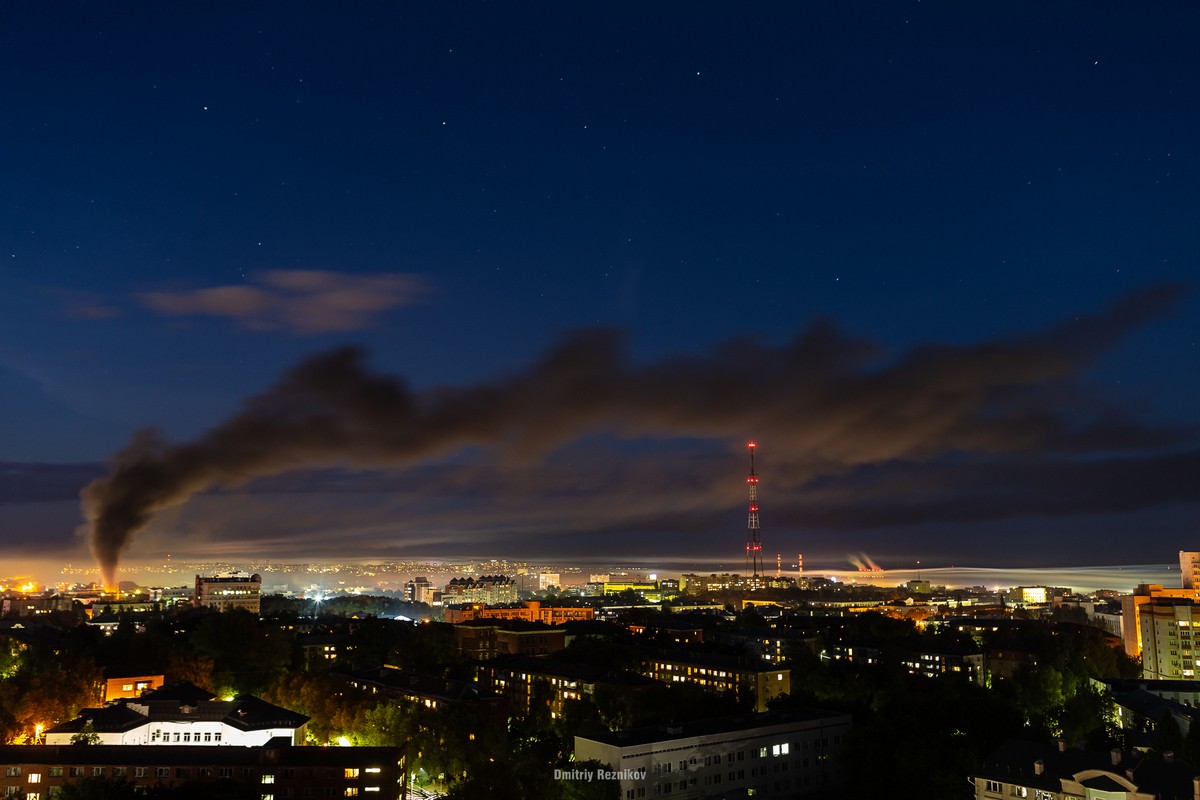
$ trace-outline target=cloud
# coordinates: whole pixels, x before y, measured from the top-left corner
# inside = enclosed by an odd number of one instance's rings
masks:
[[[420,275],[395,273],[355,275],[319,270],[271,270],[255,275],[256,285],[227,285],[187,291],[142,293],[137,297],[146,306],[160,313],[173,316],[211,316],[231,319],[251,330],[284,330],[301,334],[331,333],[364,329],[370,326],[380,314],[419,301],[427,292],[427,284]]]
[[[781,490],[802,491],[822,480],[854,480],[869,466],[936,465],[951,477],[958,462],[1001,465],[1043,461],[1084,462],[1153,452],[1194,438],[1194,432],[1139,424],[1090,399],[1076,381],[1090,363],[1134,328],[1168,309],[1181,290],[1159,286],[1126,298],[1101,313],[1080,317],[1040,333],[1019,335],[968,346],[923,346],[893,361],[880,360],[877,348],[819,323],[780,347],[749,340],[728,343],[701,357],[676,357],[649,364],[628,363],[615,330],[592,330],[572,333],[524,372],[472,386],[415,392],[397,378],[370,372],[360,349],[343,347],[303,361],[225,422],[191,442],[173,444],[146,430],[115,456],[111,474],[88,485],[82,494],[93,550],[107,576],[133,537],[158,513],[212,487],[237,487],[255,479],[303,468],[348,465],[365,468],[404,467],[471,449],[501,477],[528,474],[569,446],[601,433],[621,439],[692,439],[742,443],[748,435],[768,443],[777,460],[773,479]],[[652,475],[639,487],[622,480],[623,470],[598,480],[593,465],[576,470],[569,463],[557,465],[556,481],[575,484],[588,505],[619,505],[599,514],[597,529],[651,525],[702,526],[711,517],[714,496],[728,502],[710,474],[685,491],[663,492]],[[515,509],[536,529],[551,509],[529,504]]]

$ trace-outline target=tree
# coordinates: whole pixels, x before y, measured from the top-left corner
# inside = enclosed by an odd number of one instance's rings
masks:
[[[80,731],[71,737],[70,742],[73,745],[80,745],[84,746],[97,745],[101,743],[101,737],[96,731],[90,719],[85,722]]]
[[[191,644],[198,653],[213,659],[217,686],[228,686],[238,693],[259,694],[290,666],[293,658],[293,644],[288,634],[275,625],[263,624],[252,614],[242,609],[234,609],[217,614],[210,614],[203,618],[192,635]]]

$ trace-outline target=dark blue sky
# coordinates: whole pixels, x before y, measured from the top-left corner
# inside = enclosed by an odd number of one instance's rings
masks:
[[[154,518],[128,555],[153,557],[167,545],[201,554],[659,554],[738,555],[744,537],[742,444],[760,438],[765,549],[838,561],[857,550],[905,560],[1043,563],[1169,560],[1196,528],[1200,375],[1197,300],[1185,287],[1160,291],[1155,301],[1127,300],[1152,286],[1194,284],[1200,273],[1200,12],[1190,3],[922,3],[399,3],[9,4],[0,9],[4,210],[0,229],[0,545],[14,556],[79,557],[77,492],[140,427],[182,443],[219,424],[299,361],[348,343],[365,347],[367,369],[402,377],[425,404],[433,387],[471,387],[526,373],[571,330],[605,327],[624,337],[623,367],[604,381],[607,412],[570,413],[578,394],[546,392],[561,405],[542,409],[527,395],[499,427],[367,459],[359,442],[269,461],[263,475],[306,464],[339,472],[295,472],[197,497]],[[855,354],[831,372],[780,351],[821,319],[842,333],[812,347]],[[1000,449],[939,421],[944,415],[1015,443]],[[657,371],[680,378],[634,400],[615,381],[645,385]],[[1021,363],[1000,380],[987,356],[1000,349]],[[950,348],[959,358],[927,368],[922,360]],[[1139,307],[1131,322],[1110,308],[1124,301]],[[1100,332],[1062,327],[1092,315]],[[862,448],[904,434],[905,447]]]

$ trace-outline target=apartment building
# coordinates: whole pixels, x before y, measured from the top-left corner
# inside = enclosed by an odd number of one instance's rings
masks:
[[[741,715],[586,736],[575,736],[575,762],[594,760],[608,766],[607,774],[619,782],[622,800],[668,797],[678,800],[715,797],[793,798],[816,792],[829,793],[843,783],[838,757],[851,725],[850,715],[818,710],[793,710]],[[589,776],[568,774],[561,778],[583,780]]]

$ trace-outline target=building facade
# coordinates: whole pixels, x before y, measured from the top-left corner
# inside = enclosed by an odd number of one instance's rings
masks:
[[[843,782],[837,759],[851,726],[851,717],[842,713],[798,710],[728,717],[575,738],[575,762],[594,760],[606,765],[620,783],[620,797],[626,800],[667,797],[683,800],[713,797],[795,798],[809,793],[834,791]],[[567,775],[563,779],[587,780],[587,775]]]
[[[502,575],[483,575],[479,579],[469,578],[454,578],[443,589],[441,598],[443,606],[476,604],[491,605],[516,604],[518,600],[518,592],[516,583],[512,578]]]
[[[406,764],[403,749],[386,747],[282,747],[112,746],[0,745],[0,763],[5,771],[0,784],[6,797],[23,795],[28,800],[48,800],[59,795],[64,785],[86,778],[124,779],[143,791],[159,785],[170,786],[200,782],[239,782],[246,787],[255,787],[262,800],[344,797],[378,798],[382,800],[402,800],[406,795]]]
[[[307,717],[250,696],[222,701],[203,689],[184,683],[161,688],[144,694],[136,699],[120,699],[99,708],[85,708],[79,717],[46,730],[45,741],[47,745],[70,745],[73,738],[86,730],[94,731],[100,745],[262,746],[270,742],[300,745],[305,741]]]
[[[715,693],[728,693],[738,701],[748,703],[756,712],[767,711],[769,701],[778,696],[790,693],[790,669],[777,667],[763,661],[715,654],[679,654],[661,652],[648,656],[643,666],[643,674],[665,683],[690,683]]]
[[[1058,800],[1068,798],[1086,798],[1090,800],[1156,800],[1160,798],[1200,798],[1200,779],[1194,780],[1194,769],[1184,762],[1166,758],[1157,760],[1116,749],[1109,752],[1092,752],[1066,747],[1062,741],[1044,744],[1010,740],[990,755],[970,779],[974,786],[976,800],[1010,800],[1015,797],[1030,800]]]
[[[1156,598],[1185,598],[1195,601],[1200,599],[1200,590],[1189,588],[1166,588],[1159,584],[1140,584],[1131,595],[1121,595],[1122,621],[1121,634],[1125,652],[1135,658],[1142,656],[1142,635],[1138,608]]]
[[[1148,680],[1194,679],[1196,675],[1195,659],[1200,658],[1200,642],[1193,639],[1194,613],[1197,609],[1193,601],[1186,598],[1156,598],[1137,607],[1142,640],[1142,677]]]
[[[474,660],[486,660],[502,655],[544,656],[564,649],[566,633],[564,628],[514,620],[476,620],[454,626],[456,650],[458,654]]]
[[[538,601],[527,601],[518,606],[495,606],[491,607],[481,604],[460,605],[446,607],[444,611],[444,622],[454,624],[480,619],[516,620],[554,625],[594,619],[594,608],[582,606],[544,606]]]
[[[1183,588],[1190,589],[1195,589],[1200,588],[1200,552],[1192,551],[1179,551],[1179,559],[1181,574],[1181,583]]]
[[[262,577],[258,574],[249,574],[238,572],[230,572],[210,577],[196,576],[194,603],[196,607],[211,608],[223,611],[234,609],[243,609],[256,615],[260,613]]]

